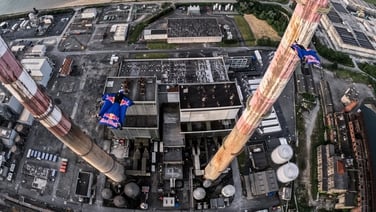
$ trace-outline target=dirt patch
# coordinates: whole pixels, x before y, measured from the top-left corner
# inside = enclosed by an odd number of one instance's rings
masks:
[[[254,15],[250,14],[246,14],[248,15],[244,15],[245,20],[247,21],[256,39],[259,39],[263,37],[268,37],[272,40],[279,41],[277,40],[281,40],[281,38],[278,34],[266,21],[258,19]]]

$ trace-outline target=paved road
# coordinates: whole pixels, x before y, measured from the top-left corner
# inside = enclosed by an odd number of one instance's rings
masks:
[[[280,2],[265,1],[260,1],[261,3],[266,4],[278,5],[280,6],[289,12],[293,13],[292,12],[292,8],[291,10],[290,5],[292,2],[293,1],[290,1],[286,4],[278,3]]]

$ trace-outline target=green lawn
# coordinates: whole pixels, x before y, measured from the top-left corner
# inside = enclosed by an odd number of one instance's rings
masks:
[[[357,73],[352,71],[341,69],[339,69],[334,71],[339,78],[346,79],[350,79],[350,78],[355,82],[360,83],[367,84],[369,83],[368,78],[368,77],[362,74]]]
[[[167,58],[170,56],[166,53],[136,53],[135,55],[135,59],[156,59],[163,58]]]
[[[244,18],[243,16],[238,15],[233,17],[237,26],[240,31],[241,34],[244,40],[246,45],[249,46],[254,46],[255,44],[255,38],[252,31],[251,30],[247,22]]]
[[[166,42],[168,41],[162,41],[158,42],[148,42],[147,44],[147,48],[152,49],[176,49],[177,44],[170,44]]]

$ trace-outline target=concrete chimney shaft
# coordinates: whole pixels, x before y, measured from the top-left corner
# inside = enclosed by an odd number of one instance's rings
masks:
[[[64,114],[53,102],[44,90],[39,87],[31,77],[23,68],[11,52],[2,38],[0,36],[0,79],[3,84],[32,115],[45,127],[74,152],[95,168],[104,174],[112,180],[116,182],[122,182],[125,178],[124,167],[114,160],[105,152],[101,148],[95,144],[89,136],[82,132],[82,130],[72,122],[69,117]]]
[[[291,19],[273,59],[270,64],[258,88],[255,93],[247,104],[247,108],[237,122],[231,133],[227,136],[222,145],[206,167],[205,170],[204,178],[208,180],[216,180],[222,172],[226,169],[233,160],[242,150],[244,146],[255,130],[261,121],[264,115],[268,112],[283,90],[290,79],[299,59],[294,51],[290,47],[292,43],[296,41],[305,46],[309,44],[319,23],[322,14],[328,12],[328,6],[329,0],[299,0]]]

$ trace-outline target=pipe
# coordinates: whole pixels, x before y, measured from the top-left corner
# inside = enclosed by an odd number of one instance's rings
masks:
[[[125,178],[124,167],[117,162],[112,158],[98,146],[94,143],[92,139],[87,135],[77,126],[73,123],[69,117],[62,112],[60,108],[55,105],[52,100],[47,94],[45,90],[40,88],[17,60],[7,46],[3,39],[0,36],[0,80],[13,96],[45,127],[75,153],[83,158],[87,162],[115,182],[122,182]]]
[[[222,145],[205,168],[204,178],[210,180],[216,180],[219,176],[229,165],[232,161],[242,150],[244,146],[262,120],[263,116],[269,111],[283,90],[290,79],[296,67],[299,60],[295,53],[290,47],[293,42],[296,41],[305,46],[309,44],[319,23],[322,14],[328,12],[328,6],[329,0],[299,0],[286,30],[273,59],[270,64],[258,88],[252,98],[247,103],[247,107],[228,136],[225,139]]]

